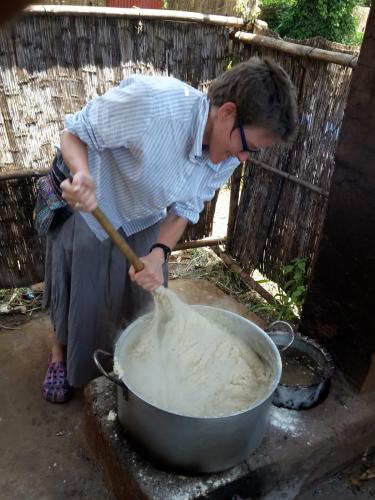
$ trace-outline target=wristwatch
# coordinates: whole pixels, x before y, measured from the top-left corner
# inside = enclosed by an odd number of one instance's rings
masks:
[[[156,244],[152,245],[149,251],[149,254],[155,248],[160,248],[163,250],[164,254],[164,262],[168,262],[167,261],[171,253],[171,250],[168,246],[161,243],[154,243]]]

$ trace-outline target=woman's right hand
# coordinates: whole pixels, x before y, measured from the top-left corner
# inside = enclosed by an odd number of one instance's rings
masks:
[[[90,174],[78,172],[72,176],[74,177],[64,180],[60,185],[62,192],[62,197],[73,209],[88,212],[90,212],[97,207],[96,190],[95,184]]]

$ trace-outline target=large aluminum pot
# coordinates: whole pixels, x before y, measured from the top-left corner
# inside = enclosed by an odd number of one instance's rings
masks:
[[[177,470],[193,473],[209,473],[225,470],[236,465],[249,456],[260,444],[265,434],[268,412],[271,404],[272,396],[279,383],[281,375],[281,360],[277,347],[264,331],[252,322],[232,312],[209,306],[195,305],[194,308],[206,317],[221,321],[230,328],[233,334],[246,341],[268,365],[272,373],[272,381],[262,400],[241,412],[222,417],[211,418],[186,416],[168,412],[150,404],[134,392],[126,380],[126,373],[121,381],[106,372],[97,357],[104,351],[96,351],[94,358],[100,371],[118,385],[117,409],[119,421],[136,443],[140,445],[150,457],[163,466]],[[144,331],[144,321],[149,314],[137,320],[124,330],[117,342],[114,354],[115,361],[122,357],[121,353],[128,348],[130,342]]]

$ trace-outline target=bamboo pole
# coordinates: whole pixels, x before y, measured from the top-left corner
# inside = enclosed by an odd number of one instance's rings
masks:
[[[11,170],[4,172],[0,172],[0,181],[13,180],[25,178],[40,177],[48,174],[50,170],[51,169],[26,169],[24,170]]]
[[[29,7],[23,11],[24,14],[53,15],[69,15],[103,17],[118,17],[161,20],[188,22],[216,25],[238,28],[243,28],[247,25],[244,19],[231,16],[225,16],[184,11],[164,10],[157,9],[121,8],[82,6],[50,5],[35,5]],[[251,44],[258,45],[285,52],[293,55],[307,57],[324,61],[344,66],[355,68],[359,57],[339,52],[326,50],[313,47],[285,41],[280,39],[239,31],[238,31],[230,35],[231,39],[236,39],[246,44]]]
[[[234,27],[239,28],[244,27],[246,23],[242,18],[182,11],[153,9],[127,8],[120,8],[81,6],[49,5],[33,5],[22,11],[26,14],[53,15],[75,15],[80,16],[85,15],[99,17],[119,17],[162,20],[188,22],[195,22],[199,23]]]
[[[237,217],[239,200],[240,190],[243,171],[243,166],[242,162],[240,166],[236,169],[231,178],[230,195],[229,213],[228,218],[227,230],[227,234],[233,234],[235,223]],[[228,243],[231,244],[231,242]]]
[[[194,248],[205,247],[210,246],[208,247],[216,246],[221,244],[225,244],[226,240],[226,236],[222,238],[218,239],[208,239],[194,240],[181,243],[177,244],[172,251],[176,251]]]
[[[271,166],[265,163],[255,159],[250,158],[249,161],[253,164],[262,168],[268,171],[272,172],[289,180],[295,183],[303,186],[307,188],[320,194],[325,197],[328,197],[329,192],[317,186],[316,186],[309,182],[301,179],[293,175]]]
[[[312,58],[339,65],[354,68],[357,66],[358,56],[356,56],[339,52],[326,50],[313,47],[285,41],[280,39],[240,31],[230,35],[232,39],[236,39],[246,44],[251,44],[281,51],[297,56]]]
[[[235,274],[239,275],[242,281],[248,286],[254,290],[270,304],[275,304],[276,300],[273,295],[268,292],[247,273],[241,269],[241,268],[229,255],[224,252],[217,246],[211,248],[218,256],[223,262],[229,270]]]

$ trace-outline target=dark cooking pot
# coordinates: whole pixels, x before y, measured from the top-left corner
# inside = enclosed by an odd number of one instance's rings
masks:
[[[298,370],[294,380],[287,382],[282,378],[273,396],[272,402],[276,406],[294,410],[308,409],[318,403],[322,396],[326,391],[328,384],[334,372],[334,366],[332,358],[329,352],[314,339],[304,336],[297,332],[291,345],[289,343],[289,337],[287,332],[277,332],[277,334],[269,332],[270,338],[274,341],[281,353],[286,345],[290,346],[289,352],[293,351],[293,356],[308,356],[300,361],[310,368],[311,381],[298,380]],[[282,352],[283,371],[287,369],[288,360]]]
[[[263,398],[252,406],[240,412],[222,417],[193,417],[177,414],[163,410],[147,402],[134,392],[126,380],[126,373],[121,380],[107,373],[103,368],[98,358],[104,351],[97,350],[94,355],[95,363],[103,374],[118,385],[117,408],[119,421],[133,439],[151,456],[163,465],[173,469],[196,473],[205,473],[221,471],[234,466],[246,458],[258,447],[264,436],[267,422],[267,417],[273,394],[278,385],[281,375],[281,361],[279,353],[274,343],[262,329],[250,321],[232,312],[209,306],[196,305],[192,307],[208,318],[225,323],[233,334],[249,344],[270,368],[272,375],[272,381]],[[114,355],[115,363],[129,346],[135,336],[142,335],[144,325],[151,313],[138,319],[125,329],[116,343]]]

